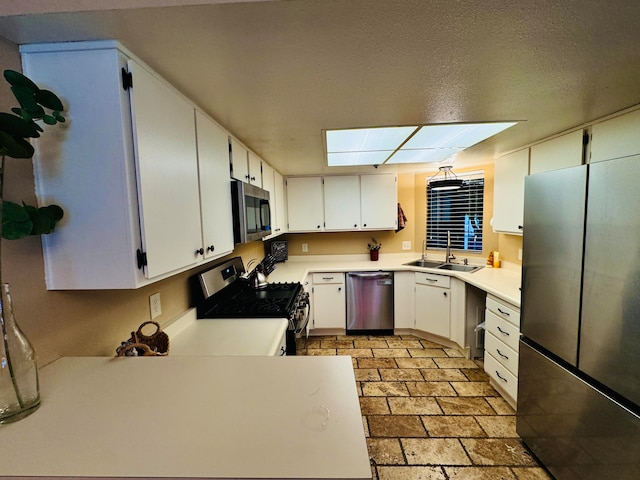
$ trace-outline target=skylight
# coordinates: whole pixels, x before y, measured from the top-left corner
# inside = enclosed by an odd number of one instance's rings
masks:
[[[332,130],[325,131],[328,166],[349,166],[441,162],[474,145],[516,124],[518,122],[498,122],[494,123],[460,124],[448,124]]]

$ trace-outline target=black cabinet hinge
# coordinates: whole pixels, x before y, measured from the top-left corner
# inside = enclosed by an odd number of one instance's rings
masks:
[[[125,68],[122,68],[121,71],[123,90],[127,90],[133,86],[132,73],[127,71]]]
[[[144,253],[141,249],[137,249],[136,253],[137,261],[137,265],[138,269],[142,269],[145,266],[147,266],[147,256],[145,251]]]

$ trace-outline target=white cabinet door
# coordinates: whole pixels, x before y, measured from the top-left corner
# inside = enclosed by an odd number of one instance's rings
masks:
[[[408,272],[396,271],[394,274],[394,329],[411,329],[415,328],[415,277],[414,272]]]
[[[235,179],[248,183],[250,179],[248,161],[248,151],[244,145],[234,138],[230,136],[229,143],[230,152],[229,153],[230,158],[229,159],[231,167],[231,176]]]
[[[360,228],[360,177],[356,175],[352,176],[332,176],[324,177],[324,211],[325,215],[324,224],[325,230],[356,230]]]
[[[397,178],[395,174],[381,174],[379,175],[361,175],[361,217],[362,229],[370,230],[393,229],[397,228]]]
[[[493,231],[502,233],[522,234],[524,203],[524,179],[528,175],[529,163],[529,149],[524,149],[496,159],[494,163],[494,190],[493,213]]]
[[[253,153],[254,152],[248,151],[248,167],[249,183],[258,187],[263,187],[262,170],[262,161],[260,157]]]
[[[234,247],[232,215],[231,198],[231,182],[228,159],[228,135],[224,130],[203,114],[196,110],[196,121],[201,213],[204,259],[214,259],[232,252]]]
[[[531,147],[530,157],[529,174],[533,174],[548,171],[582,165],[583,163],[583,138],[584,134],[582,129],[539,144]]]
[[[416,329],[446,338],[450,338],[450,291],[446,288],[435,287],[419,284],[415,284],[415,319]]]
[[[275,207],[272,207],[272,212],[275,212],[275,217],[276,219],[274,231],[274,235],[280,235],[288,232],[287,223],[287,214],[285,190],[285,185],[283,176],[278,171],[274,170],[274,195]]]
[[[165,83],[134,60],[129,60],[128,65],[134,80],[134,87],[130,89],[135,147],[138,176],[138,189],[143,245],[147,258],[146,276],[150,278],[196,263],[201,245],[201,235],[198,178],[194,113],[194,106]]]
[[[289,232],[299,232],[322,231],[324,222],[323,197],[322,177],[290,177],[286,179],[287,189],[288,225]]]
[[[344,274],[340,272],[332,272],[328,273],[313,273],[313,294],[312,298],[313,306],[313,328],[318,329],[324,328],[339,329],[346,329],[346,301],[344,281]]]
[[[592,130],[591,156],[590,161],[595,162],[640,154],[640,123],[640,110],[636,110],[593,125]]]

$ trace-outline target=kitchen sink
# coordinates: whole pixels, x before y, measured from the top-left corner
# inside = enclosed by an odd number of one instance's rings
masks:
[[[407,263],[403,264],[409,266],[414,266],[426,268],[437,268],[440,266],[444,265],[444,262],[440,261],[430,260],[420,260],[422,259],[414,261]]]
[[[435,268],[439,268],[437,269],[456,271],[471,273],[476,271],[482,268],[484,266],[472,265],[454,264],[446,263]]]

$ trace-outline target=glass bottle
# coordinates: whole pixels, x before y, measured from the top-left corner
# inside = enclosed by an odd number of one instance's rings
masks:
[[[0,288],[1,297],[0,302],[0,328],[2,335],[0,342],[0,424],[15,422],[31,414],[39,407],[40,402],[38,372],[35,353],[33,348],[16,323],[14,318],[8,284],[2,284]]]

